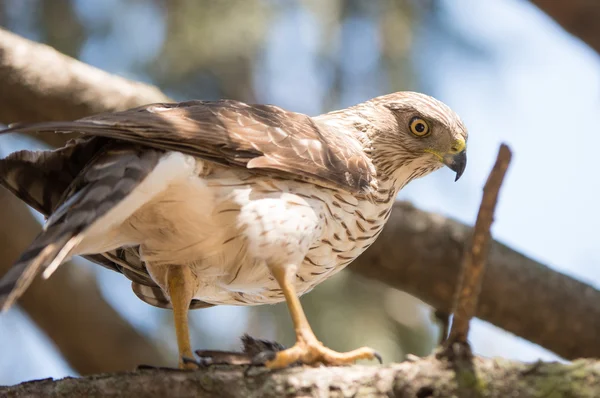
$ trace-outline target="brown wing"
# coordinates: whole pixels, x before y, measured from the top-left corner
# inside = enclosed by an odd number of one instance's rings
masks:
[[[357,141],[316,123],[313,119],[305,115],[287,111],[275,106],[265,105],[250,105],[237,101],[224,100],[220,101],[192,101],[177,103],[151,104],[122,112],[101,114],[71,122],[53,122],[15,126],[5,131],[36,132],[61,132],[72,131],[137,143],[149,147],[179,151],[220,163],[258,170],[268,170],[308,179],[320,185],[337,187],[353,192],[360,192],[368,188],[372,178],[369,162]]]

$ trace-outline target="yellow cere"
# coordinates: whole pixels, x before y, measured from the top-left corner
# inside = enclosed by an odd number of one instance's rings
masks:
[[[465,148],[466,147],[466,143],[464,139],[456,139],[451,149],[451,153],[458,153],[462,152]]]

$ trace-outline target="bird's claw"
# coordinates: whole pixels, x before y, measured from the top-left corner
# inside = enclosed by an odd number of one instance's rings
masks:
[[[352,364],[358,360],[363,359],[375,359],[382,363],[382,356],[374,350],[368,347],[364,347],[348,352],[343,353],[337,352],[326,347],[320,342],[316,341],[308,343],[300,340],[292,347],[288,349],[274,353],[274,358],[267,360],[264,364],[267,368],[276,369],[284,368],[294,364],[316,365],[335,366]]]
[[[381,366],[383,363],[383,359],[381,355],[377,351],[373,351],[373,355],[374,359],[376,359],[379,363]]]

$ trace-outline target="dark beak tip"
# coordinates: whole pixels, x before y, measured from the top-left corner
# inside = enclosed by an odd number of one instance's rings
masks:
[[[466,152],[464,151],[455,156],[453,160],[452,164],[450,167],[452,170],[456,172],[455,182],[456,182],[460,179],[464,172],[466,168],[467,161]]]

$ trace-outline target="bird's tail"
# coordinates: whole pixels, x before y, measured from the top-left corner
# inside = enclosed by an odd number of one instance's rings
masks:
[[[43,181],[44,171],[36,168],[36,162],[22,152],[0,162],[1,183],[25,201],[50,216],[43,230],[0,281],[0,310],[7,310],[32,282],[35,276],[42,272],[47,277],[63,262],[69,258],[90,229],[101,218],[105,216],[132,192],[156,166],[161,153],[151,150],[140,151],[129,145],[120,147],[105,148],[98,152],[93,159],[88,158],[80,170],[75,170],[75,175],[61,192],[61,199],[56,203],[54,190],[42,189],[53,181]],[[30,171],[35,184],[27,186],[22,178]],[[13,177],[6,171],[13,171]],[[63,180],[68,180],[66,173]],[[19,179],[14,176],[22,175]]]
[[[25,150],[13,153],[0,161],[0,184],[10,191],[17,197],[42,214],[48,217],[60,202],[63,194],[89,161],[106,145],[106,140],[98,137],[71,140],[65,147],[50,151],[31,151]]]

